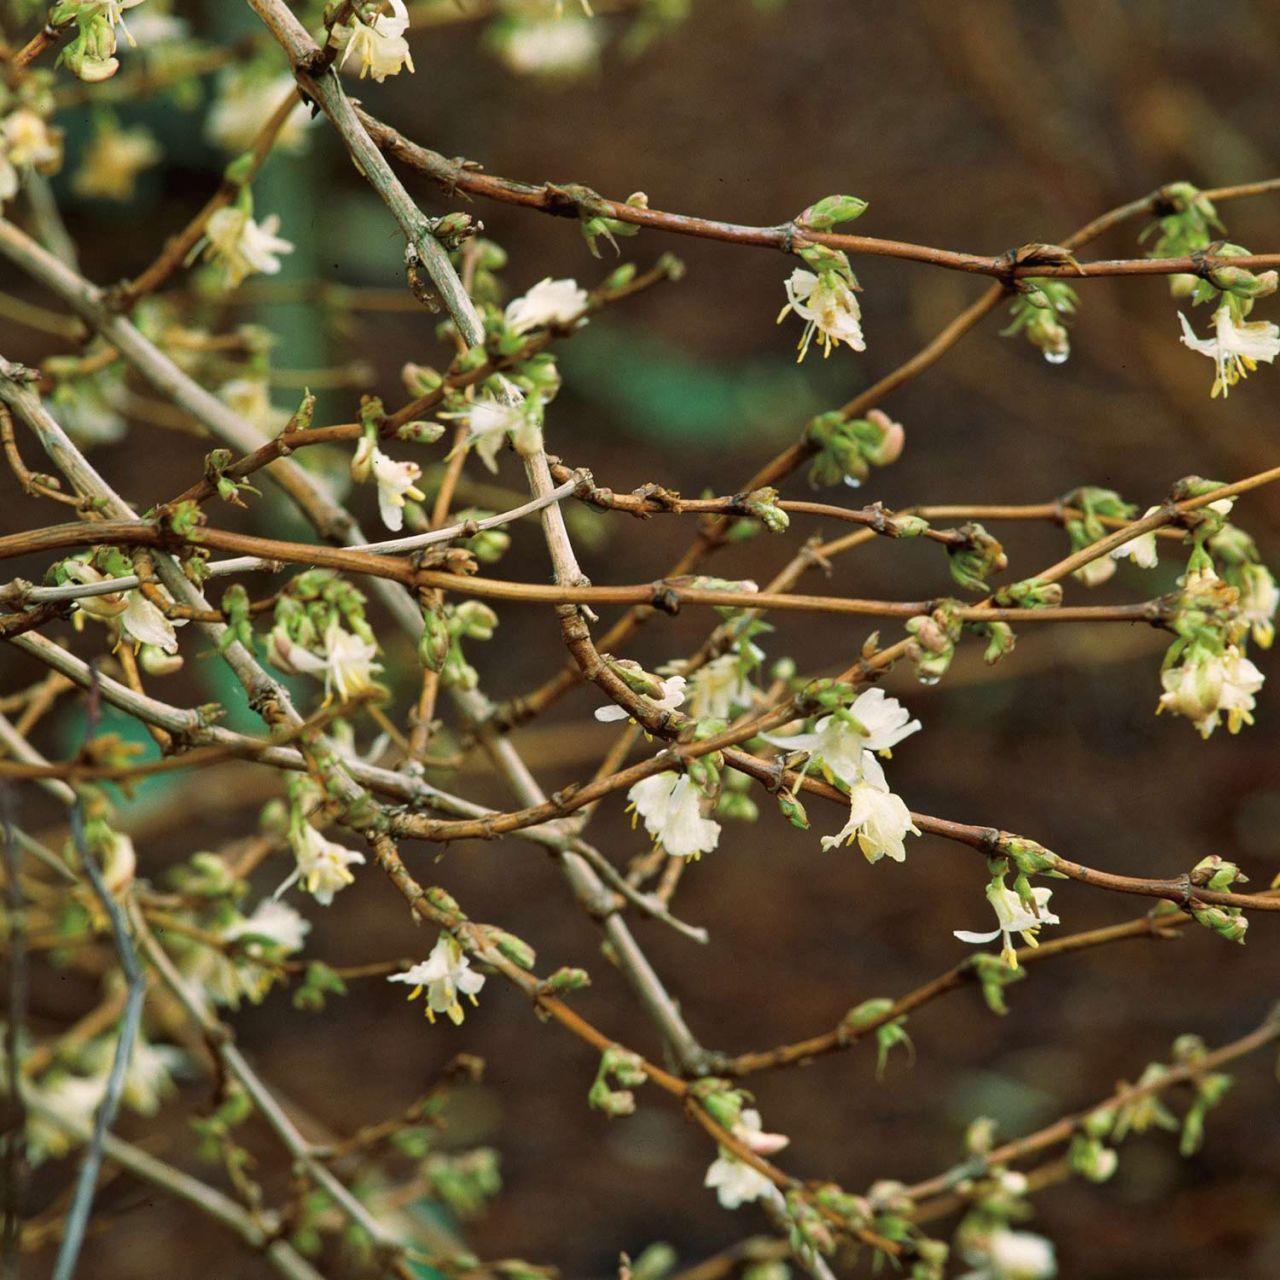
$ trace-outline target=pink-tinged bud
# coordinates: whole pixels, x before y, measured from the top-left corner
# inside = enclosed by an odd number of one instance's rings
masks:
[[[869,461],[878,466],[888,466],[900,457],[905,445],[905,430],[901,424],[890,419],[888,415],[879,409],[872,409],[867,416],[867,420],[882,429],[882,442],[875,448],[865,453]]]

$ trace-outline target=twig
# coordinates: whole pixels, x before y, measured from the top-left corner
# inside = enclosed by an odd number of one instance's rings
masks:
[[[0,818],[3,828],[8,936],[8,1009],[5,1019],[4,1041],[6,1084],[4,1139],[4,1219],[0,1261],[6,1280],[19,1280],[19,1222],[23,1188],[25,1112],[20,1085],[20,1039],[25,1032],[27,1015],[27,970],[25,900],[20,881],[21,860],[17,847],[13,787],[0,783]]]
[[[110,922],[113,942],[128,989],[113,1060],[103,1097],[95,1118],[92,1134],[84,1155],[53,1274],[54,1280],[72,1280],[88,1222],[96,1183],[103,1159],[105,1138],[114,1120],[124,1088],[125,1078],[142,1014],[146,983],[123,913],[111,894],[85,838],[83,801],[78,795],[70,811],[71,831],[79,859],[92,887]],[[92,731],[96,716],[90,713],[88,732]]]

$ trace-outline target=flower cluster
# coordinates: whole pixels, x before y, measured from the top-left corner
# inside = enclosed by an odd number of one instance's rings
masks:
[[[1228,731],[1233,734],[1252,722],[1256,696],[1264,682],[1264,675],[1243,651],[1250,629],[1257,626],[1266,640],[1271,636],[1271,614],[1278,602],[1270,576],[1248,575],[1255,584],[1252,618],[1241,618],[1241,591],[1219,578],[1207,555],[1194,558],[1182,579],[1171,628],[1177,637],[1167,652],[1161,674],[1162,692],[1157,709],[1189,718],[1203,737],[1208,738],[1225,716]]]
[[[407,68],[411,73],[415,71],[406,35],[410,19],[404,0],[366,0],[358,4],[350,22],[335,24],[330,33],[329,44],[340,51],[337,59],[339,67],[345,67],[354,56],[361,80],[370,76],[379,83]]]
[[[766,740],[788,752],[808,752],[802,775],[816,765],[829,781],[849,793],[850,816],[840,833],[821,839],[824,850],[856,841],[867,860],[873,863],[886,856],[901,863],[905,858],[905,836],[919,833],[903,800],[891,791],[876,753],[889,756],[893,747],[922,727],[896,699],[886,696],[880,688],[865,690],[852,704],[818,720],[812,732],[789,735],[765,735]]]
[[[58,64],[65,65],[78,78],[89,83],[97,83],[112,77],[118,69],[116,26],[120,27],[131,44],[135,43],[123,21],[123,11],[140,5],[144,0],[60,0],[49,13],[49,24],[55,28],[73,22],[77,31],[59,54]]]

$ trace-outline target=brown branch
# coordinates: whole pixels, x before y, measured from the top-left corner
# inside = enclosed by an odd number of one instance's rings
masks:
[[[460,191],[560,217],[604,216],[631,225],[710,240],[791,252],[806,244],[819,244],[855,255],[882,256],[992,277],[1005,282],[1029,276],[1085,279],[1124,275],[1204,274],[1227,265],[1253,270],[1280,266],[1280,252],[1228,258],[1196,254],[1175,258],[1114,259],[1082,262],[1011,252],[989,255],[959,252],[883,238],[819,231],[804,225],[803,216],[772,227],[750,226],[666,211],[606,198],[579,184],[529,184],[486,173],[472,162],[452,160],[411,140],[360,109],[357,116],[376,145],[390,157],[432,179],[452,194]],[[1163,189],[1126,208],[1138,212],[1150,211],[1169,198]],[[1084,229],[1095,234],[1113,224],[1113,219],[1099,219]],[[1251,193],[1273,189],[1275,184],[1254,184]],[[1074,248],[1071,241],[1055,247]]]

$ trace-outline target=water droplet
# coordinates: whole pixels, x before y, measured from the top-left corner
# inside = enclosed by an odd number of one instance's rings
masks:
[[[844,477],[844,483],[851,488],[860,488],[862,483],[860,479],[855,476],[846,474]]]
[[[936,675],[922,675],[918,677],[919,681],[922,685],[931,686],[937,685],[940,681],[941,677]]]
[[[1069,357],[1069,351],[1046,351],[1043,356],[1047,362],[1054,365],[1060,365],[1066,362]]]

